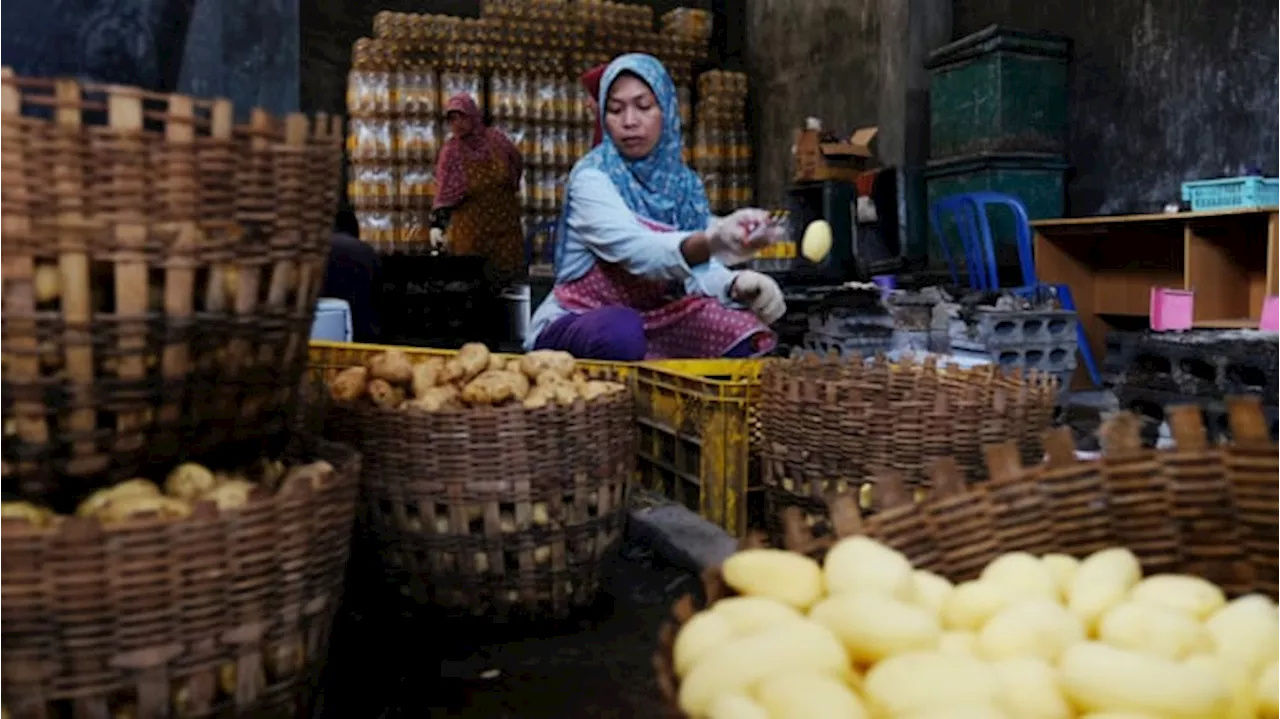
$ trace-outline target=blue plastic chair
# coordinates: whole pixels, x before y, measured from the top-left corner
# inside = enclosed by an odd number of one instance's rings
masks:
[[[958,273],[947,236],[943,233],[944,220],[950,219],[959,236],[971,289],[990,291],[999,290],[998,268],[988,214],[988,207],[1005,207],[1013,214],[1016,245],[1022,277],[1022,286],[1011,290],[1016,295],[1040,300],[1047,296],[1056,297],[1060,306],[1073,312],[1077,309],[1068,285],[1041,283],[1036,276],[1030,224],[1025,207],[1015,196],[994,192],[976,192],[949,196],[938,201],[930,209],[930,225],[938,240],[954,284],[960,284]],[[1101,386],[1100,376],[1082,325],[1077,324],[1078,348],[1094,386]]]

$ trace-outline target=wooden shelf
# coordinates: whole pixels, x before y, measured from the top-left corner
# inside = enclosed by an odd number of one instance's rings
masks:
[[[1037,277],[1043,282],[1068,284],[1075,299],[1080,320],[1096,360],[1101,363],[1105,349],[1106,315],[1147,316],[1152,287],[1195,290],[1195,324],[1204,327],[1257,326],[1265,296],[1277,294],[1277,237],[1279,226],[1276,207],[1259,209],[1060,219],[1033,222]],[[1081,366],[1074,377],[1073,386],[1087,386],[1087,375]]]

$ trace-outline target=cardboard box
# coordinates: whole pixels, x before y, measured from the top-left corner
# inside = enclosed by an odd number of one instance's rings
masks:
[[[802,130],[797,133],[794,154],[794,181],[799,182],[838,180],[853,183],[864,172],[872,167],[874,162],[874,142],[878,128],[870,127],[857,130],[848,140],[840,142],[822,142],[821,133],[815,130]]]

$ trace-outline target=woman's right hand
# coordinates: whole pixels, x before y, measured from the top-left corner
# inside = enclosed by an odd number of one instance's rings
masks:
[[[758,250],[777,240],[776,232],[769,228],[771,217],[769,212],[755,208],[744,208],[736,211],[727,216],[713,219],[706,231],[712,257],[727,265],[737,264],[749,260]]]

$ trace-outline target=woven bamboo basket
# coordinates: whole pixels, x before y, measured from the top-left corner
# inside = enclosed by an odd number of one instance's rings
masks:
[[[58,477],[81,479],[80,486],[129,477],[149,463],[169,461],[277,433],[286,427],[307,357],[307,340],[324,271],[341,170],[341,118],[290,116],[279,119],[255,109],[246,125],[234,124],[231,102],[147,93],[135,88],[18,77],[3,70],[0,206],[3,256],[3,475],[11,491],[15,480],[28,498],[47,494]]]
[[[598,594],[602,559],[621,542],[629,489],[635,470],[633,400],[628,392],[565,407],[481,407],[427,414],[334,403],[327,421],[328,436],[349,438],[364,454],[363,509],[390,579],[416,601],[475,615],[534,618],[567,616],[573,609],[591,604]]]
[[[322,459],[334,466],[333,476],[315,491],[309,482],[288,482],[274,495],[261,491],[239,510],[221,512],[209,502],[198,503],[189,519],[170,521],[145,518],[103,528],[96,521],[68,517],[52,528],[37,528],[20,521],[3,521],[0,590],[4,598],[0,668],[4,709],[14,719],[46,719],[50,717],[123,717],[306,716],[327,652],[331,626],[341,598],[357,499],[360,457],[348,446],[298,437],[282,457],[291,462]]]
[[[771,544],[821,560],[836,539],[863,533],[904,553],[917,568],[930,570],[957,582],[975,578],[985,565],[1006,551],[1063,552],[1079,557],[1108,546],[1127,546],[1140,559],[1145,574],[1174,571],[1199,575],[1218,583],[1231,596],[1258,590],[1276,598],[1278,453],[1256,397],[1228,400],[1233,445],[1209,447],[1198,407],[1170,408],[1178,449],[1158,452],[1141,446],[1138,418],[1125,416],[1107,426],[1102,460],[1077,461],[1068,428],[1055,428],[1046,434],[1047,463],[1024,469],[1015,441],[984,447],[990,482],[966,487],[957,463],[948,457],[930,467],[935,488],[924,501],[913,501],[901,475],[890,472],[877,477],[883,483],[885,503],[877,513],[865,517],[851,493],[829,494],[830,532],[820,534],[807,525],[799,507],[784,510],[782,540]],[[675,635],[697,610],[734,593],[715,567],[702,575],[702,602],[687,594],[674,605],[672,619],[661,628],[653,665],[669,716],[684,719],[676,700],[679,683],[672,660]],[[770,545],[765,535],[755,534],[741,540],[742,548]]]
[[[927,468],[941,457],[952,457],[966,477],[976,482],[987,478],[980,447],[1012,436],[1023,462],[1038,463],[1043,455],[1041,436],[1052,421],[1057,382],[1051,375],[1003,373],[995,366],[969,368],[939,367],[931,355],[919,363],[909,356],[893,364],[880,355],[867,363],[811,357],[768,364],[763,374],[761,411],[763,480],[766,491],[766,527],[775,538],[780,536],[782,511],[798,506],[810,526],[825,522],[825,498],[830,491],[859,493],[864,509],[871,509],[874,498],[873,472],[896,471],[914,493],[925,492],[931,483]]]

